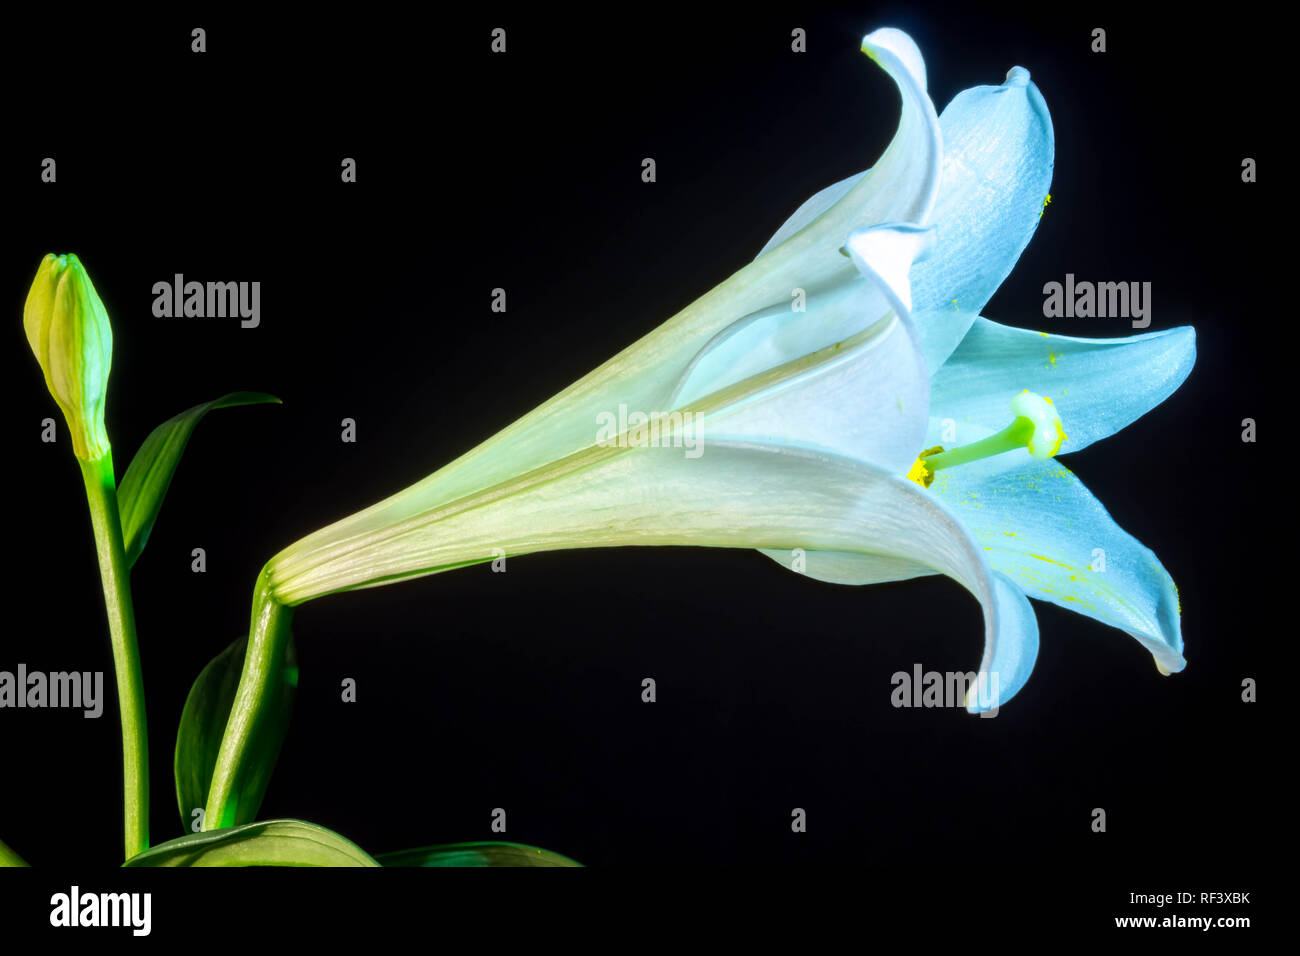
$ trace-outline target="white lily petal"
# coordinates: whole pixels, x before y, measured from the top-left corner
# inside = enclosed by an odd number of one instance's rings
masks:
[[[860,344],[851,339],[801,360],[798,365],[809,365],[808,371],[786,377],[776,384],[729,403],[716,414],[706,415],[698,431],[703,439],[705,456],[715,442],[744,440],[841,454],[895,473],[905,472],[914,459],[928,423],[928,380],[915,342],[902,320],[893,315],[872,329]]]
[[[763,247],[755,258],[760,258],[811,223],[815,221],[847,195],[854,186],[870,173],[869,169],[850,176],[822,189],[801,204],[795,212],[773,235]]]
[[[914,257],[927,246],[929,232],[906,224],[858,229],[848,237],[847,250],[863,277],[825,308],[806,313],[761,314],[736,324],[693,361],[673,408],[712,407],[701,432],[706,440],[754,440],[843,454],[892,471],[907,470],[927,426],[929,380],[907,309],[909,268]],[[811,327],[797,335],[790,334],[803,324]],[[775,358],[782,360],[781,366],[768,367]],[[854,324],[872,322],[865,330]]]
[[[688,406],[713,393],[765,371],[853,337],[879,324],[891,311],[892,305],[878,282],[870,278],[855,278],[809,296],[804,311],[794,311],[789,303],[760,311],[740,319],[720,332],[691,360],[667,403],[671,409]]]
[[[809,550],[800,548],[798,556],[791,550],[760,549],[761,552],[782,566],[817,580],[833,584],[857,586],[901,580],[940,573],[928,566],[894,556]]]
[[[912,309],[912,296],[910,274],[914,263],[926,257],[934,247],[934,229],[906,223],[892,223],[857,229],[850,233],[845,244],[846,251],[863,276],[874,278],[891,298],[891,305],[899,314],[910,313]]]
[[[438,508],[573,457],[602,441],[601,415],[613,417],[622,404],[645,415],[669,415],[680,410],[708,416],[708,436],[772,441],[845,453],[888,466],[911,459],[913,443],[926,429],[929,382],[906,308],[908,260],[927,246],[925,231],[903,223],[858,231],[850,237],[850,254],[863,276],[828,306],[825,323],[801,313],[761,314],[733,323],[705,344],[701,355],[662,363],[657,345],[669,346],[664,327],[464,456],[406,490],[314,534],[295,545],[296,560],[309,563],[317,549],[345,537],[358,537],[412,520]],[[806,353],[808,346],[836,330],[847,331],[878,316],[885,316],[846,339]],[[624,367],[628,358],[651,362],[619,379],[609,370]],[[657,403],[637,406],[626,395],[654,395]],[[830,401],[844,414],[828,417],[824,403]],[[728,404],[744,405],[734,415],[726,416]],[[587,418],[573,407],[579,403],[591,410]],[[674,368],[682,369],[675,381],[664,376]],[[705,387],[717,389],[709,395],[696,395]],[[803,321],[810,329],[792,334]],[[784,358],[782,366],[765,367]]]
[[[1177,672],[1185,666],[1176,587],[1154,553],[1120,528],[1078,478],[1056,461],[1035,459],[1025,453],[1012,453],[937,472],[929,491],[945,503],[979,541],[992,568],[1010,578],[1031,597],[1049,601],[1125,631],[1149,650],[1163,672]]]
[[[917,417],[927,405],[927,378],[915,335],[907,321],[908,275],[912,258],[929,243],[928,231],[902,226],[858,230],[845,245],[868,283],[895,312],[895,317],[873,326],[860,343],[845,342],[844,354],[830,360],[814,356],[815,368],[745,401],[731,404],[723,413],[708,420],[700,433],[708,441],[749,439],[841,454],[896,472],[908,468],[925,425]],[[805,573],[820,579],[848,583],[896,579],[934,572],[893,556],[813,551],[807,553]],[[763,552],[784,564],[786,552]],[[845,301],[856,304],[860,296],[849,296]]]
[[[932,378],[932,423],[950,418],[956,423],[957,443],[966,444],[1004,427],[1008,420],[1008,400],[1025,389],[1050,398],[1059,412],[1068,438],[1061,446],[1060,454],[1075,452],[1122,429],[1168,398],[1184,382],[1195,361],[1195,332],[1190,326],[1122,338],[1095,339],[1061,336],[1010,327],[980,317],[955,352]],[[941,427],[932,424],[930,436],[937,439]]]
[[[717,443],[693,461],[667,448],[592,449],[584,455],[447,507],[362,542],[340,540],[318,553],[310,568],[294,571],[278,556],[266,566],[267,581],[278,600],[289,605],[346,587],[372,585],[486,561],[501,552],[510,556],[560,549],[641,545],[685,545],[891,554],[952,576],[982,601],[986,624],[986,663],[1005,659],[998,649],[1003,641],[1025,647],[1025,617],[995,585],[983,552],[963,526],[933,497],[913,483],[852,459],[764,445]],[[998,677],[1005,693],[1017,685],[1008,677]]]
[[[793,289],[826,290],[855,278],[854,265],[839,252],[846,236],[856,228],[877,223],[921,220],[933,204],[937,186],[940,145],[937,117],[924,89],[924,76],[914,44],[904,33],[886,30],[871,34],[863,47],[897,81],[905,105],[899,129],[877,168],[814,220],[597,369],[413,488],[346,519],[355,533],[362,534],[501,483],[522,472],[537,469],[591,445],[600,416],[614,412],[621,405],[647,413],[670,411],[672,398],[692,360],[725,329],[749,315],[790,303]]]
[[[902,97],[902,110],[896,134],[878,163],[872,168],[827,187],[808,199],[777,231],[755,258],[762,258],[788,240],[801,238],[805,228],[833,218],[844,236],[854,228],[889,222],[927,223],[939,193],[942,138],[938,116],[927,92],[924,59],[910,36],[896,29],[882,28],[863,38],[862,49],[894,79]]]
[[[1054,159],[1054,135],[1048,107],[1025,69],[1013,68],[1002,85],[974,87],[959,94],[940,115],[944,149],[941,183],[932,219],[938,231],[935,254],[916,266],[913,276],[916,319],[929,366],[937,369],[957,345],[1016,262],[1038,225],[1050,186]]]

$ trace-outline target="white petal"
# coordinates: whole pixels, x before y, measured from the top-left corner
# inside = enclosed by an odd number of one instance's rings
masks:
[[[755,440],[846,455],[892,471],[908,470],[927,426],[929,380],[907,312],[909,267],[914,256],[927,245],[927,232],[901,224],[857,230],[848,237],[847,250],[863,276],[805,314],[782,311],[755,315],[729,328],[695,358],[671,407],[709,410],[701,433],[706,440]]]
[[[846,458],[759,445],[714,444],[698,459],[685,458],[678,450],[659,448],[598,449],[452,505],[366,539],[318,540],[314,553],[300,554],[296,546],[268,563],[267,579],[278,600],[291,605],[337,589],[378,584],[490,560],[501,552],[508,556],[559,549],[643,545],[689,545],[864,553],[891,556],[931,567],[956,579],[980,600],[985,612],[985,666],[1015,662],[1015,673],[998,677],[1004,701],[1016,688],[1030,641],[1027,630],[1031,622],[994,581],[983,552],[963,526],[936,499],[911,482]],[[1021,650],[999,649],[1005,641]]]
[[[934,245],[934,229],[907,223],[892,223],[858,229],[849,234],[845,244],[846,251],[862,275],[874,279],[891,298],[891,306],[900,314],[910,314],[912,307],[910,276],[913,263],[928,256]]]
[[[805,201],[785,223],[777,230],[760,251],[756,259],[761,257],[817,219],[847,195],[852,188],[865,177],[869,175],[870,170],[864,170],[824,188]]]
[[[790,304],[793,289],[825,292],[856,277],[853,265],[839,250],[853,229],[882,222],[922,221],[937,193],[940,142],[937,116],[925,90],[923,65],[912,41],[897,30],[875,32],[864,41],[864,49],[894,78],[902,93],[904,105],[898,131],[875,170],[792,236],[737,272],[663,324],[572,385],[418,485],[347,519],[359,535],[503,482],[524,471],[538,469],[591,445],[598,433],[600,416],[614,414],[621,405],[645,413],[668,412],[691,362],[725,330],[753,314]]]
[[[759,253],[759,259],[791,238],[803,239],[801,232],[813,224],[825,225],[824,220],[833,220],[843,236],[855,228],[890,222],[927,223],[939,193],[942,135],[935,109],[927,92],[924,59],[907,33],[887,27],[864,37],[862,49],[894,79],[902,96],[902,110],[896,134],[878,163],[872,168],[831,185],[808,199],[777,231]]]
[[[931,567],[904,559],[886,555],[800,550],[798,562],[793,551],[760,549],[761,552],[782,566],[817,580],[829,583],[856,586],[908,579],[939,573]]]
[[[835,355],[835,347],[808,358],[819,362],[803,373],[728,404],[722,411],[704,418],[700,431],[707,450],[715,442],[745,440],[836,453],[875,465],[893,473],[906,472],[914,460],[928,424],[928,380],[915,341],[897,316],[884,321],[884,329],[860,344],[847,343],[842,355]]]
[[[893,309],[880,284],[869,277],[852,278],[827,290],[811,292],[805,300],[805,311],[794,311],[791,302],[753,313],[724,328],[693,357],[666,403],[671,409],[690,405],[726,387],[848,339],[874,327],[884,328],[881,322]]]

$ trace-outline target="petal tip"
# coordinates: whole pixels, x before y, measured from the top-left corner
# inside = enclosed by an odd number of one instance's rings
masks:
[[[1178,673],[1185,669],[1187,663],[1184,657],[1180,653],[1173,656],[1167,656],[1163,659],[1159,657],[1155,657],[1155,664],[1157,669],[1162,676],[1169,676],[1175,673]]]
[[[1019,66],[1014,66],[1006,75],[1003,86],[1011,88],[1023,88],[1029,85],[1031,75],[1027,69]]]
[[[986,713],[996,714],[1001,703],[995,698],[981,702],[976,686],[972,686],[967,691],[964,703],[965,710],[969,713],[975,715],[982,715]]]
[[[882,54],[892,55],[912,76],[923,90],[927,87],[926,71],[923,56],[916,44],[908,34],[898,29],[885,27],[876,30],[863,38],[861,50],[878,63]]]
[[[878,283],[883,291],[892,298],[891,305],[902,315],[906,313],[910,322],[911,296],[909,274],[914,261],[928,254],[935,241],[935,228],[911,223],[887,223],[855,229],[846,239],[844,249],[855,264],[860,274]]]

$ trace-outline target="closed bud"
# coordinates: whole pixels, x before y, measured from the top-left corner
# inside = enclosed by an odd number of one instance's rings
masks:
[[[104,406],[112,353],[112,333],[108,314],[77,256],[47,254],[41,264],[24,306],[24,323],[27,339],[43,371],[47,388],[62,411],[70,429],[75,455],[88,462],[105,457],[111,449],[104,421]]]

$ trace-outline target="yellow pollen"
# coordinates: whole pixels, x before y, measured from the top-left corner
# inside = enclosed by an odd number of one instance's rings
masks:
[[[936,446],[923,451],[908,471],[907,478],[928,489],[933,482],[934,472],[922,461],[927,457],[944,451],[943,446]]]

